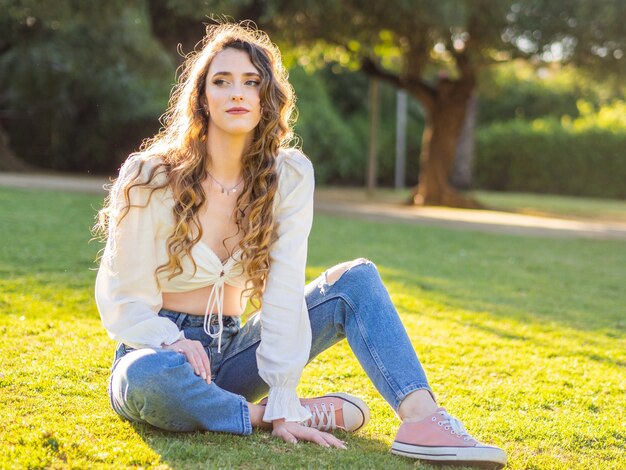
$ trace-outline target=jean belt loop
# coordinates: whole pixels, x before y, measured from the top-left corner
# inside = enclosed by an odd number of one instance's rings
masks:
[[[176,322],[176,324],[179,330],[182,330],[182,325],[184,321],[188,316],[188,314],[180,312],[178,315]]]

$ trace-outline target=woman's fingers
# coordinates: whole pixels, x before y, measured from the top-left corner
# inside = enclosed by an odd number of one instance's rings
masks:
[[[210,361],[208,356],[204,348],[200,343],[201,352],[200,357],[203,369],[204,369],[204,375],[201,374],[202,378],[207,381],[207,383],[211,384],[211,372]]]
[[[200,375],[199,372],[198,365],[196,361],[195,355],[193,350],[183,350],[183,352],[185,356],[188,363],[189,363],[193,370],[196,375]]]
[[[296,444],[298,441],[296,437],[292,434],[285,428],[281,428],[277,430],[274,430],[272,434],[276,437],[280,437],[282,439],[286,442],[292,444]]]
[[[312,432],[311,440],[316,443],[325,447],[334,447],[344,449],[346,449],[345,443],[331,434],[319,431],[314,429],[310,429],[311,434]]]
[[[316,429],[306,427],[296,423],[284,423],[283,425],[278,427],[278,429],[275,428],[275,435],[282,437],[287,442],[292,442],[283,437],[283,433],[288,433],[290,438],[293,437],[296,443],[299,440],[313,442],[324,447],[335,447],[339,449],[346,449],[345,442],[329,433],[320,431]]]
[[[314,434],[310,437],[310,441],[315,443],[324,447],[330,447],[330,445],[324,438],[321,434]]]
[[[194,370],[196,374],[201,377],[210,384],[211,377],[211,373],[209,360],[206,352],[202,346],[200,342],[194,342],[193,348],[190,353],[191,359],[188,359]]]
[[[339,439],[333,435],[329,433],[323,433],[325,432],[321,433],[323,438],[325,439],[328,444],[334,447],[343,449],[347,449],[346,444],[345,442]]]
[[[321,432],[315,429],[309,428],[302,426],[300,426],[296,435],[298,437],[303,440],[309,441],[325,447],[329,447],[330,446],[323,437]]]
[[[169,349],[175,349],[171,346],[176,346],[176,351],[184,355],[187,361],[193,369],[195,374],[203,378],[207,383],[211,383],[211,374],[210,361],[206,351],[201,342],[193,340],[181,340],[166,348]]]

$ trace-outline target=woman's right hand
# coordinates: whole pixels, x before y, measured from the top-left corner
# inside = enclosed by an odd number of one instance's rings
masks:
[[[302,424],[294,422],[287,422],[283,419],[273,421],[273,427],[272,436],[280,438],[288,443],[295,444],[299,441],[307,441],[315,443],[324,447],[333,447],[342,449],[346,449],[345,442],[337,438],[329,433],[320,431],[316,429],[304,426]]]
[[[211,371],[209,358],[201,342],[196,340],[182,339],[168,345],[164,345],[163,348],[169,350],[175,351],[179,353],[184,354],[187,360],[192,367],[196,375],[201,376],[209,385],[211,382]]]

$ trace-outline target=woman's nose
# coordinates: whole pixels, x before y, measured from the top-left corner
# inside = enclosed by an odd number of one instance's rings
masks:
[[[241,101],[243,98],[243,94],[241,88],[236,84],[232,87],[231,92],[231,99],[234,101]]]

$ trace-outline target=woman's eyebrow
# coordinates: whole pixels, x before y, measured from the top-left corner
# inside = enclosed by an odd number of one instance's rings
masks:
[[[244,75],[242,76],[249,77],[260,77],[260,74],[255,72],[247,72],[242,74]],[[232,73],[230,72],[224,71],[220,71],[213,74],[213,77],[220,75],[232,76]]]

